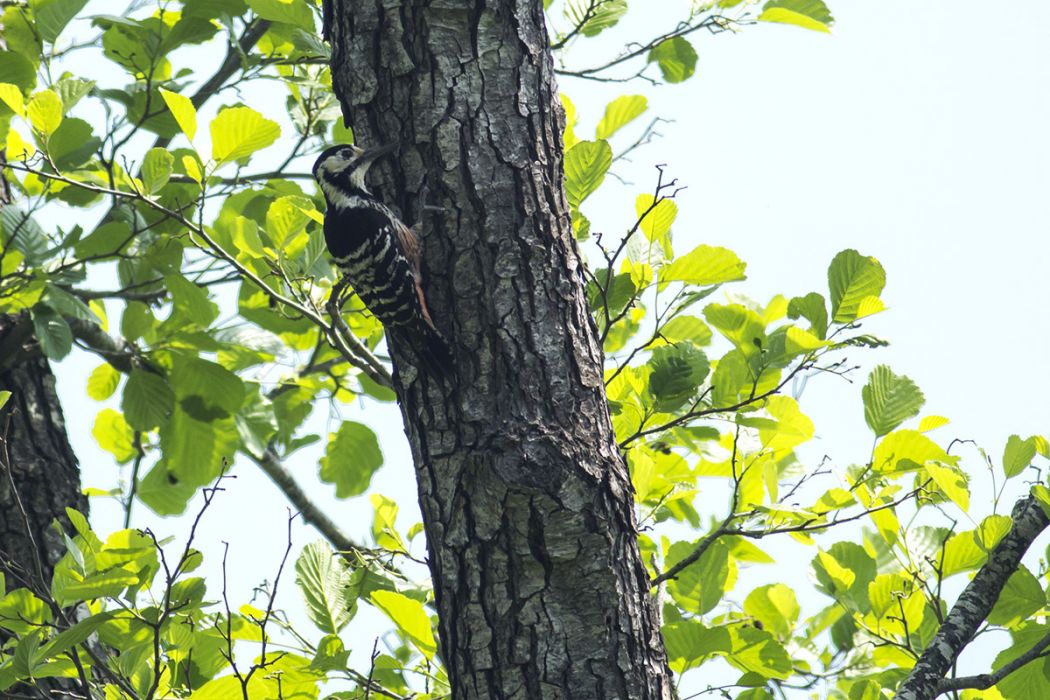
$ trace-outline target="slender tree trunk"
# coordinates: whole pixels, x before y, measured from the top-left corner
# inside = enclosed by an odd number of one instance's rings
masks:
[[[56,518],[69,527],[65,507],[72,507],[86,514],[89,506],[80,489],[78,464],[67,437],[65,425],[50,366],[37,345],[28,315],[0,315],[0,390],[12,391],[12,396],[0,413],[0,570],[8,568],[8,586],[15,587],[31,581],[33,588],[49,588],[52,568],[66,550],[61,534],[49,526]]]
[[[456,376],[447,383],[430,380],[403,366],[395,380],[415,461],[439,616],[441,650],[456,698],[671,698],[671,681],[647,574],[640,557],[630,478],[614,440],[603,383],[602,355],[585,301],[581,259],[573,242],[563,184],[563,115],[554,80],[541,0],[414,1],[328,0],[325,32],[333,47],[333,85],[360,144],[400,142],[394,162],[378,163],[376,193],[399,207],[409,221],[420,218],[419,193],[444,210],[422,224],[430,310],[452,342],[457,359]]]

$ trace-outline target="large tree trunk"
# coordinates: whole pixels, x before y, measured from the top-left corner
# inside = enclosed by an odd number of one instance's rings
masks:
[[[402,369],[397,387],[414,456],[440,621],[441,650],[456,698],[670,698],[671,682],[655,607],[639,552],[630,478],[614,440],[603,383],[602,354],[585,302],[582,264],[572,238],[562,176],[562,114],[553,75],[541,0],[442,0],[393,3],[380,0],[330,0],[326,4],[326,33],[333,47],[333,84],[360,144],[400,142],[396,163],[377,164],[377,192],[412,220],[420,218],[418,193],[445,209],[423,225],[427,286],[435,321],[452,340],[457,360],[456,376],[446,384]]]
[[[0,570],[8,569],[8,585],[12,587],[30,583],[30,588],[48,590],[53,566],[66,551],[62,535],[49,526],[56,518],[69,527],[65,507],[73,507],[86,514],[89,505],[80,488],[78,463],[69,443],[53,375],[33,336],[28,316],[0,315],[0,390],[12,391],[12,396],[0,413]]]

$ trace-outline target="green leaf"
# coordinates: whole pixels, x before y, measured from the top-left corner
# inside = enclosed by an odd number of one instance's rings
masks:
[[[11,83],[0,82],[0,101],[13,111],[16,115],[23,116],[25,108],[22,91],[19,87]]]
[[[101,611],[93,614],[53,637],[48,643],[43,652],[45,656],[50,657],[56,656],[87,640],[101,625],[117,615],[117,611]]]
[[[244,405],[235,417],[238,434],[243,444],[243,449],[249,454],[258,458],[262,457],[268,449],[270,441],[277,432],[278,426],[273,404],[267,397],[255,389],[248,394]]]
[[[143,160],[141,171],[144,186],[147,194],[155,194],[168,183],[174,168],[174,157],[168,150],[161,148],[152,148],[146,154]]]
[[[237,216],[231,225],[232,240],[237,250],[244,253],[253,258],[264,258],[264,248],[258,233],[258,225],[254,220],[243,216]]]
[[[1016,570],[1011,574],[987,620],[992,625],[1014,626],[1026,620],[1040,610],[1046,605],[1046,596],[1038,580],[1024,564],[1020,564]]]
[[[277,123],[266,118],[252,108],[242,106],[225,109],[214,118],[209,126],[212,140],[212,157],[218,163],[243,160],[255,152],[272,144],[280,135],[280,128]]]
[[[792,662],[784,647],[772,637],[769,632],[748,626],[739,625],[728,628],[733,641],[733,649],[725,658],[731,664],[744,671],[756,674],[761,679],[774,678],[783,680],[789,677],[792,671]]]
[[[118,463],[129,462],[137,453],[134,444],[134,432],[121,413],[107,407],[98,413],[95,421],[92,433],[101,448],[114,456]]]
[[[755,589],[746,597],[744,604],[744,612],[761,622],[764,628],[782,639],[789,638],[799,617],[800,608],[793,590],[784,584],[779,583],[762,586]]]
[[[703,320],[698,317],[690,315],[679,315],[667,322],[660,330],[660,335],[669,342],[673,343],[688,340],[697,345],[706,345],[710,343],[713,336],[711,329]]]
[[[95,85],[95,81],[68,77],[60,80],[53,87],[61,99],[64,109],[67,114],[77,103],[93,89]]]
[[[865,417],[865,421],[878,438],[888,434],[906,420],[917,415],[924,403],[924,396],[916,384],[908,377],[894,374],[887,365],[879,365],[872,370],[867,383],[862,390]]]
[[[634,300],[638,291],[629,272],[612,276],[609,280],[609,268],[596,271],[593,279],[588,281],[587,292],[589,307],[596,313],[601,313],[604,319],[605,311],[608,306],[608,315],[610,319],[620,314],[626,306]]]
[[[244,402],[245,388],[241,379],[235,374],[213,362],[193,357],[180,358],[174,364],[170,378],[176,397],[181,400],[196,396],[201,398],[207,405],[216,406],[229,416],[235,414]]]
[[[313,208],[312,203],[307,198],[299,196],[282,196],[273,201],[266,213],[266,231],[277,248],[285,249],[297,235],[303,232],[311,218],[303,211]]]
[[[661,268],[658,277],[660,283],[678,281],[690,284],[704,286],[745,279],[746,263],[742,262],[734,252],[726,248],[701,245],[693,250]]]
[[[926,472],[941,491],[964,512],[968,512],[970,495],[966,475],[962,470],[953,465],[944,465],[930,460],[924,466]]]
[[[664,79],[671,84],[685,81],[695,73],[696,65],[698,56],[691,43],[679,35],[660,43],[649,52],[647,60],[649,63],[656,62]]]
[[[108,398],[115,392],[120,380],[120,373],[106,362],[95,368],[89,376],[87,383],[87,392],[89,397],[97,401],[102,401]]]
[[[107,571],[87,576],[80,581],[68,576],[61,578],[57,575],[53,580],[52,593],[59,604],[65,606],[83,601],[107,597],[118,597],[127,587],[137,585],[140,581],[138,575],[123,568],[118,567]]]
[[[316,541],[305,546],[296,563],[296,582],[306,601],[308,615],[321,631],[330,634],[337,634],[353,617],[356,602],[350,593],[351,571],[343,558],[335,554],[326,541]]]
[[[575,26],[580,27],[580,32],[583,36],[592,37],[615,25],[627,11],[627,0],[567,0],[564,15]]]
[[[59,170],[70,170],[82,165],[89,161],[96,151],[101,141],[94,133],[91,125],[82,119],[74,118],[64,119],[47,142],[47,151]]]
[[[305,0],[246,0],[248,6],[263,19],[290,24],[312,33],[315,31],[314,14]]]
[[[159,91],[166,105],[183,132],[192,143],[197,129],[197,114],[192,102],[188,97],[161,88]]]
[[[432,659],[436,650],[436,641],[433,635],[430,620],[422,604],[418,601],[393,591],[377,590],[370,593],[370,601],[390,618],[398,628],[419,650],[428,659]]]
[[[886,281],[884,269],[875,258],[863,256],[855,250],[849,249],[841,252],[833,259],[828,271],[832,316],[835,322],[848,323],[864,315],[865,304],[870,305],[872,298],[876,303]]]
[[[63,119],[63,106],[58,94],[51,90],[42,90],[33,95],[26,108],[27,116],[34,130],[46,138],[57,130]]]
[[[697,390],[709,373],[710,365],[705,354],[690,343],[685,342],[656,348],[649,362],[651,369],[648,382],[649,391],[660,409],[667,410],[679,407],[696,395]]]
[[[765,327],[760,316],[753,310],[740,304],[709,304],[704,309],[704,315],[708,323],[734,344],[745,357],[753,357],[759,354],[764,345],[765,339]]]
[[[830,26],[835,22],[829,10],[822,0],[771,0],[764,5],[758,20],[762,21],[789,24],[816,31],[830,33]]]
[[[876,562],[859,544],[844,541],[835,543],[826,551],[820,551],[812,561],[812,565],[820,590],[853,609],[864,612],[871,608],[868,596],[868,586],[876,577]]]
[[[735,565],[731,560],[727,546],[722,541],[715,541],[705,551],[698,560],[681,571],[668,585],[668,589],[675,601],[688,611],[699,614],[703,614],[713,609],[722,599],[735,576]],[[669,569],[682,560],[696,548],[697,542],[675,542],[669,549],[665,558],[665,569]]]
[[[26,634],[52,619],[51,610],[47,605],[26,588],[17,588],[5,595],[0,601],[0,627],[19,634]]]
[[[344,421],[337,432],[330,435],[325,454],[321,461],[320,477],[324,482],[336,484],[336,497],[343,498],[361,494],[367,489],[373,475],[383,463],[383,457],[375,434],[368,426],[352,421]]]
[[[2,390],[0,393],[0,410],[4,407],[9,400],[12,394],[12,392],[8,390]],[[2,593],[1,589],[0,593]]]
[[[640,220],[640,228],[649,241],[659,243],[669,256],[671,249],[669,235],[671,227],[677,216],[678,209],[673,200],[664,197],[658,201],[652,194],[642,194],[637,197],[635,206],[636,214]]]
[[[170,319],[181,324],[189,323],[201,328],[207,328],[218,317],[219,311],[218,305],[211,301],[207,289],[199,286],[180,274],[173,274],[164,276],[165,285],[172,295],[173,309]]]
[[[1036,454],[1036,440],[1033,436],[1023,440],[1017,435],[1011,435],[1008,439],[1002,458],[1003,470],[1008,479],[1020,473],[1030,465]]]
[[[4,77],[4,81],[15,85],[23,91],[29,91],[36,83],[36,70],[32,62],[20,53],[8,50],[0,50],[0,76]]]
[[[32,4],[35,23],[44,41],[53,44],[66,26],[87,3],[87,0],[37,0]]]
[[[575,209],[601,185],[612,161],[612,152],[607,142],[603,140],[597,141],[580,141],[569,150],[565,157],[565,189],[570,206]]]
[[[993,687],[998,691],[994,697],[991,693],[972,696],[966,700],[975,700],[979,698],[991,700],[1028,700],[1041,697],[1047,697],[1050,690],[1050,658],[1037,658],[1010,672]],[[1013,645],[1000,653],[992,663],[992,670],[995,671],[1033,649],[1036,644],[1050,632],[1050,627],[1032,621],[1011,631]]]
[[[790,300],[788,307],[788,317],[794,320],[803,317],[811,323],[811,331],[820,339],[826,339],[828,316],[824,298],[820,294],[813,292],[803,297],[795,297]]]
[[[710,656],[717,655],[724,656],[732,651],[733,644],[728,629],[724,627],[708,627],[698,620],[685,620],[664,626],[662,631],[672,669],[680,673],[697,666]]]
[[[624,95],[616,98],[607,104],[604,115],[598,125],[596,131],[596,138],[600,140],[607,139],[624,126],[632,121],[646,111],[648,105],[647,98],[641,95]]]
[[[187,481],[181,480],[167,468],[166,463],[162,461],[155,465],[144,478],[140,480],[137,494],[139,499],[148,507],[159,515],[178,515],[184,511],[189,500],[198,491],[198,484]]]
[[[173,409],[174,403],[174,394],[163,377],[145,370],[136,369],[131,372],[122,397],[121,408],[129,425],[140,431],[148,431],[161,425],[167,420]]]
[[[193,399],[185,399],[175,408],[167,422],[162,425],[160,431],[161,450],[164,458],[162,462],[168,475],[174,478],[176,483],[191,487],[200,486],[214,480],[233,456],[239,442],[234,419],[230,417],[217,418],[208,414],[201,415],[201,410],[192,406]]]
[[[61,315],[49,307],[37,305],[32,312],[32,317],[34,328],[34,332],[42,350],[47,357],[54,360],[62,359],[69,353],[72,347],[72,332],[69,325]]]

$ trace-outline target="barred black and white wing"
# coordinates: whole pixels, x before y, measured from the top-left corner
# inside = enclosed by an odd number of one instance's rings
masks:
[[[326,216],[324,230],[327,246],[336,264],[347,278],[365,305],[383,324],[394,342],[408,342],[431,368],[445,373],[450,369],[451,359],[447,345],[432,321],[421,286],[419,244],[414,233],[381,204],[369,202],[363,206],[344,208],[330,207]]]

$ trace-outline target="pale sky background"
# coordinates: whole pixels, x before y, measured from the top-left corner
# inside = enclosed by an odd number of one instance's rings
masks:
[[[916,381],[928,399],[923,412],[947,415],[953,422],[933,435],[944,444],[953,438],[974,439],[997,461],[1008,434],[1047,434],[1050,369],[1040,358],[1049,338],[1043,310],[1050,293],[1050,217],[1046,195],[1050,181],[1050,66],[1044,29],[1050,25],[1050,4],[1029,0],[994,9],[971,0],[872,3],[842,0],[829,3],[837,21],[831,36],[780,25],[751,26],[738,35],[692,35],[699,54],[698,75],[685,84],[659,87],[602,85],[562,80],[582,116],[581,138],[600,116],[606,101],[627,91],[649,95],[650,114],[671,118],[658,140],[616,170],[636,185],[603,193],[583,206],[596,228],[611,232],[628,227],[635,194],[650,188],[652,163],[662,163],[689,188],[679,196],[675,240],[679,253],[701,243],[731,247],[748,263],[748,280],[731,288],[763,302],[775,293],[827,292],[826,267],[836,252],[851,247],[878,258],[887,270],[886,311],[865,324],[865,329],[893,342],[889,348],[849,354],[862,367],[852,384],[825,376],[808,382],[801,408],[815,420],[818,436],[807,453],[814,460],[827,453],[836,469],[867,458],[871,444],[859,397],[870,366],[883,362]],[[210,589],[218,595],[222,540],[230,542],[231,601],[246,601],[257,582],[273,575],[284,547],[286,502],[276,488],[245,460],[239,460],[232,481],[207,516],[197,546],[205,552]],[[100,406],[86,397],[85,381],[98,359],[77,351],[55,368],[73,446],[80,457],[85,486],[110,487],[116,478],[112,460],[96,446],[89,429]],[[401,502],[403,531],[417,519],[413,472],[396,405],[346,406],[342,416],[366,422],[380,434],[386,462],[372,489]],[[311,494],[353,537],[366,541],[372,512],[366,497],[336,502],[333,488],[316,483],[316,451],[303,450],[289,463]],[[623,31],[609,39],[638,39],[641,26],[673,27],[677,2],[635,1]],[[370,651],[378,617],[365,606],[343,638],[351,645]],[[138,504],[134,523],[182,538],[189,531],[186,519],[158,519]],[[120,508],[96,499],[92,504],[92,522],[104,533],[122,526]],[[288,573],[278,603],[295,611],[300,604]],[[589,64],[593,43],[583,41],[570,54],[574,63]],[[297,525],[294,554],[316,534]],[[975,510],[986,513],[982,490],[975,489]],[[970,469],[981,465],[973,450],[963,453]],[[795,573],[803,583],[811,551]]]

